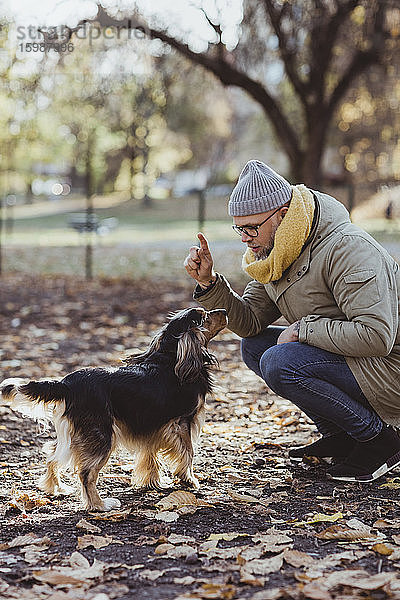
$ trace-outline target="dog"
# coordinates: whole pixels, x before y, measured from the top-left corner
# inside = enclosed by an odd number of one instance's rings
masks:
[[[199,488],[199,483],[193,472],[194,449],[204,422],[205,412],[205,397],[212,389],[211,367],[219,362],[207,349],[208,342],[227,325],[226,311],[222,309],[207,311],[201,308],[188,308],[172,316],[151,341],[149,348],[143,353],[125,358],[123,367],[85,368],[71,373],[59,381],[26,381],[14,378],[5,379],[0,385],[1,397],[12,408],[32,417],[52,421],[57,435],[56,441],[49,442],[43,447],[48,456],[46,472],[39,482],[39,487],[48,494],[71,493],[61,484],[59,470],[71,465],[79,477],[83,504],[87,510],[108,511],[121,507],[118,498],[101,498],[96,487],[99,472],[107,463],[112,452],[122,446],[136,454],[137,464],[132,476],[132,484],[137,488],[163,487],[160,458],[168,463],[174,477],[182,483]]]

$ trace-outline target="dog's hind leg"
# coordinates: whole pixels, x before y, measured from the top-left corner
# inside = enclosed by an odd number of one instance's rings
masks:
[[[43,449],[49,455],[46,464],[46,472],[38,481],[39,488],[48,494],[55,495],[59,494],[64,495],[72,494],[75,490],[72,486],[68,486],[62,483],[59,475],[60,465],[57,459],[57,442],[51,442],[45,445]]]
[[[102,499],[99,494],[96,486],[99,473],[102,468],[107,462],[113,449],[111,437],[102,434],[98,428],[92,431],[86,431],[75,434],[72,440],[72,459],[76,470],[77,470],[81,484],[81,491],[82,499],[85,509],[90,510],[107,511],[118,508],[122,505],[119,500],[115,498],[106,498]]]
[[[101,457],[92,457],[82,463],[78,471],[81,487],[82,499],[85,509],[89,510],[108,511],[121,507],[121,502],[116,498],[111,497],[102,499],[99,494],[96,486],[99,473],[101,469],[107,462],[111,452],[106,455]]]
[[[43,450],[48,456],[46,464],[46,473],[40,478],[38,483],[40,488],[47,493],[52,495],[59,494],[67,495],[74,492],[74,488],[63,484],[60,480],[59,471],[62,467],[66,467],[71,461],[71,424],[67,417],[63,416],[65,408],[64,403],[55,408],[53,414],[54,424],[57,436],[56,442],[51,441],[44,445]]]

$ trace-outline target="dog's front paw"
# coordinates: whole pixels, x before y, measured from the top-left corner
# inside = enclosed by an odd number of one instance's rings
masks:
[[[103,501],[103,508],[99,510],[101,510],[105,512],[120,508],[121,506],[121,501],[116,498],[109,497],[111,498],[105,498]]]

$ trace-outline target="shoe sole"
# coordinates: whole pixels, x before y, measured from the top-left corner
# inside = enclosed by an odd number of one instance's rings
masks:
[[[371,474],[354,476],[337,476],[327,473],[327,475],[330,479],[342,481],[357,482],[367,483],[375,480],[384,475],[394,468],[400,465],[400,452],[398,452]]]
[[[330,458],[338,461],[343,460],[347,457],[344,456],[340,457],[336,456],[336,457],[329,456],[325,456],[307,455],[306,454],[301,457],[293,457],[289,456],[289,458],[292,462],[299,463],[303,461],[303,458],[311,458],[326,459],[330,459]]]

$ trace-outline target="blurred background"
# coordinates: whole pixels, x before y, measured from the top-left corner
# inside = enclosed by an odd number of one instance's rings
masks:
[[[28,0],[0,1],[0,211],[0,273],[60,274],[84,277],[185,278],[182,263],[200,228],[209,237],[218,270],[238,279],[242,248],[239,238],[233,233],[226,212],[227,198],[245,162],[253,158],[264,160],[293,183],[303,183],[334,195],[350,210],[353,219],[385,244],[395,257],[400,257],[400,72],[400,6],[398,0],[174,0],[130,1],[44,0],[34,5]]]

